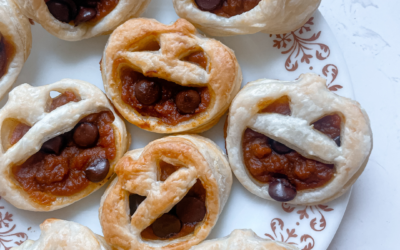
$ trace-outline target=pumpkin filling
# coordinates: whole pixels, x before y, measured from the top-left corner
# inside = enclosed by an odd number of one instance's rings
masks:
[[[262,183],[269,183],[269,194],[275,200],[284,202],[294,199],[298,191],[321,187],[327,184],[333,177],[335,173],[335,169],[333,164],[327,164],[311,159],[307,159],[295,151],[285,145],[247,127],[243,136],[242,146],[244,154],[244,162],[250,174],[257,180]],[[312,124],[316,130],[318,130],[334,140],[340,146],[340,130],[341,120],[340,116],[335,114],[326,116]],[[288,97],[282,97],[272,103],[262,110],[262,112],[275,113],[286,115],[290,115],[290,101]]]
[[[251,10],[257,6],[261,0],[195,0],[196,4],[197,4],[198,8],[204,11],[208,11],[220,16],[228,18],[234,16],[239,15]]]
[[[193,233],[197,225],[202,222],[206,215],[207,211],[205,204],[206,196],[206,191],[199,179],[198,180],[181,201],[174,206],[169,212],[162,215],[149,226],[141,232],[141,237],[145,240],[163,240],[180,238]],[[180,168],[180,167],[162,161],[159,163],[160,171],[160,180],[164,181],[174,172]],[[140,203],[146,198],[144,197],[134,194],[129,197],[131,215],[133,215]]]
[[[12,167],[12,172],[15,179],[29,196],[38,203],[44,205],[49,205],[56,200],[57,196],[71,196],[83,190],[91,183],[97,183],[102,181],[107,177],[110,167],[109,161],[115,158],[116,152],[116,148],[112,124],[115,118],[112,112],[108,111],[92,114],[80,120],[73,130],[53,138],[45,142],[39,151],[27,159],[23,164]],[[78,101],[74,94],[68,91],[51,100],[50,111],[55,109],[71,101]],[[9,140],[11,145],[17,143],[29,130],[31,126],[21,123],[18,124],[10,135]]]
[[[69,23],[76,26],[80,24],[89,22],[94,24],[96,23],[106,16],[116,7],[120,0],[44,0],[51,14],[58,20],[62,22]]]
[[[7,73],[9,66],[9,65],[13,59],[16,53],[16,50],[14,45],[11,41],[10,39],[6,39],[6,38],[0,31],[0,79]]]
[[[174,126],[190,119],[197,114],[205,111],[209,105],[211,99],[208,87],[186,87],[159,78],[147,77],[140,73],[135,71],[128,67],[121,68],[120,76],[122,84],[121,99],[133,108],[143,116],[149,116],[158,118],[164,123]],[[191,61],[200,65],[204,63],[200,56],[189,55]]]

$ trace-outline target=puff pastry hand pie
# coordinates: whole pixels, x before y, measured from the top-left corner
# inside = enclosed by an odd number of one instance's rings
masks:
[[[30,53],[32,42],[31,28],[29,21],[20,11],[14,3],[10,0],[0,0],[0,99],[2,98],[16,80],[22,68]]]
[[[188,20],[201,30],[206,33],[213,36],[223,36],[251,34],[261,31],[272,34],[281,34],[290,32],[296,30],[306,23],[318,7],[322,0],[281,0],[277,1],[267,0],[173,0],[174,7],[176,12],[179,16]]]
[[[102,198],[99,217],[106,241],[118,249],[138,249],[142,250],[157,249],[188,249],[206,238],[215,224],[229,196],[232,183],[232,176],[226,156],[222,152],[213,142],[201,136],[188,135],[166,137],[152,142],[143,149],[129,151],[119,162],[116,167],[117,177],[110,185]]]
[[[367,162],[372,149],[372,133],[368,116],[357,102],[330,92],[326,87],[326,80],[314,74],[304,74],[296,82],[284,82],[263,79],[252,82],[246,85],[235,98],[230,108],[230,113],[227,121],[226,146],[231,167],[239,181],[252,193],[262,198],[297,204],[311,204],[327,202],[338,197],[348,190],[365,168]]]
[[[0,112],[0,139],[1,143],[0,156],[0,195],[17,208],[34,211],[50,211],[64,207],[85,197],[101,187],[111,178],[115,164],[127,150],[129,142],[124,122],[118,116],[102,91],[93,85],[79,80],[64,79],[56,83],[39,87],[33,87],[27,84],[20,85],[12,90],[9,95],[9,100]],[[50,98],[50,91],[62,93],[54,98]]]
[[[205,241],[200,244],[196,246],[194,246],[189,250],[255,250],[298,250],[298,248],[294,246],[280,242],[274,241],[268,239],[264,239],[259,237],[251,230],[238,230],[233,231],[230,235],[223,238]]]
[[[228,108],[231,101],[240,88],[242,77],[240,68],[233,51],[214,39],[210,39],[198,34],[194,26],[182,18],[171,25],[165,25],[151,19],[132,19],[123,24],[114,31],[109,40],[104,52],[101,67],[105,91],[119,112],[131,123],[149,131],[160,133],[169,133],[186,132],[197,133],[208,129],[215,125]]]
[[[95,234],[88,228],[77,223],[73,222],[55,219],[48,219],[39,226],[42,232],[40,238],[35,241],[29,240],[25,241],[22,245],[12,248],[12,250],[54,250],[58,249],[67,250],[111,250],[111,247],[107,245],[103,237]]]
[[[21,9],[24,15],[41,24],[48,32],[61,39],[69,41],[76,41],[110,33],[118,26],[127,20],[140,15],[145,9],[151,0],[28,0],[14,0]]]

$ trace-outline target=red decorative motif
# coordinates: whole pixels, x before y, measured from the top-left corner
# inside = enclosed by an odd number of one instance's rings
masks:
[[[273,240],[275,240],[283,242],[290,244],[295,245],[301,249],[304,250],[310,250],[314,248],[315,242],[312,236],[305,234],[300,237],[300,242],[296,243],[292,240],[298,240],[298,236],[295,229],[291,229],[287,228],[288,229],[284,230],[284,223],[282,219],[278,218],[274,218],[271,222],[270,225],[274,235],[269,234],[265,234],[265,235]]]
[[[4,206],[0,206],[0,250],[9,250],[16,245],[21,245],[22,243],[28,239],[28,237],[26,233],[20,232],[14,232],[15,228],[16,228],[16,224],[12,223],[13,221],[13,214],[10,213],[6,211],[1,211],[5,209],[5,207]],[[5,212],[5,214],[2,213]],[[0,199],[1,201],[1,196]]]

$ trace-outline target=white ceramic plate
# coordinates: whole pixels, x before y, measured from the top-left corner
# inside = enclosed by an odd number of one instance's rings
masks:
[[[261,78],[292,80],[298,78],[301,73],[313,72],[325,77],[329,88],[341,96],[353,97],[351,81],[339,47],[329,27],[319,12],[304,26],[297,31],[283,35],[271,35],[260,33],[252,35],[230,37],[218,39],[235,51],[243,72],[243,84]],[[230,198],[209,239],[226,236],[234,229],[250,228],[261,236],[297,245],[301,249],[323,250],[328,247],[341,221],[348,203],[350,192],[330,203],[316,206],[292,206],[264,200],[252,195],[235,178]],[[72,78],[88,81],[103,89],[103,85],[99,68],[99,62],[108,37],[104,36],[79,42],[67,42],[60,40],[46,32],[39,24],[32,26],[33,40],[32,52],[15,85],[26,83],[36,86],[50,84],[64,78]],[[78,222],[92,229],[95,233],[102,234],[98,216],[100,198],[104,191],[105,187],[86,198],[68,207],[54,212],[38,213],[19,210],[0,198],[0,250],[7,250],[27,239],[37,239],[40,234],[39,224],[48,218],[57,218]],[[160,0],[153,0],[144,16],[155,19],[167,24],[173,22],[178,18],[172,6],[172,1]],[[127,123],[132,139],[131,149],[140,148],[163,135],[147,132]],[[224,116],[219,123],[203,135],[215,141],[220,147],[224,149],[223,128]],[[2,107],[6,100],[2,100]]]

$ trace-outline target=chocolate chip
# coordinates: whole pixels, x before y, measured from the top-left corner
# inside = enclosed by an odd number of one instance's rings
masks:
[[[95,183],[100,182],[106,178],[109,172],[110,166],[109,162],[107,159],[103,158],[100,158],[96,159],[92,162],[90,164],[85,170],[85,174],[87,179],[90,181]]]
[[[177,215],[182,222],[185,223],[189,223],[198,222],[202,221],[204,217],[206,214],[206,210],[205,203],[199,199],[198,199],[194,197],[185,197],[178,203],[176,207],[176,211]]]
[[[196,3],[200,10],[210,11],[214,10],[221,5],[224,1],[225,0],[195,0]]]
[[[41,150],[47,153],[59,155],[64,147],[65,143],[65,140],[63,136],[61,135],[58,136],[53,138],[47,141],[42,145]]]
[[[76,18],[75,19],[75,26],[77,26],[82,23],[87,22],[96,17],[97,13],[95,9],[94,8],[90,8],[82,7],[81,5],[80,10]]]
[[[150,105],[155,103],[160,99],[161,95],[161,89],[160,85],[156,82],[152,80],[148,79],[144,79],[137,83],[135,87],[135,95],[139,102],[145,105]]]
[[[293,150],[291,149],[286,146],[285,145],[273,140],[271,140],[272,142],[271,141],[271,146],[274,151],[279,154],[286,154],[291,152]]]
[[[7,62],[7,58],[5,44],[5,40],[2,34],[0,32],[0,78],[2,77],[5,72]]]
[[[57,19],[62,22],[68,23],[76,17],[78,10],[77,12],[77,7],[75,3],[71,0],[52,0],[46,3],[49,10],[52,15]]]
[[[152,224],[152,228],[155,235],[161,238],[167,238],[171,237],[175,234],[180,232],[181,228],[181,223],[179,219],[175,216],[171,214],[164,214],[159,218]]]
[[[197,91],[193,90],[185,90],[178,93],[175,98],[175,102],[178,109],[183,113],[189,114],[193,114],[200,104],[201,100],[200,94]]]
[[[146,197],[138,195],[139,194],[131,194],[129,197],[130,217],[131,216],[132,216],[136,211],[138,207],[146,198]]]
[[[275,200],[282,202],[286,202],[294,199],[297,193],[297,191],[295,187],[286,179],[281,178],[277,178],[270,182],[268,191],[270,196]]]
[[[341,143],[340,136],[336,136],[338,137],[334,138],[334,140],[338,147],[342,146],[341,145]]]
[[[99,134],[99,132],[97,126],[91,123],[80,123],[75,129],[73,135],[73,139],[74,141],[78,146],[86,148],[87,147],[93,146],[96,144]]]
[[[95,6],[96,8],[97,4],[101,1],[99,0],[75,0],[76,3],[81,6],[94,8]]]

